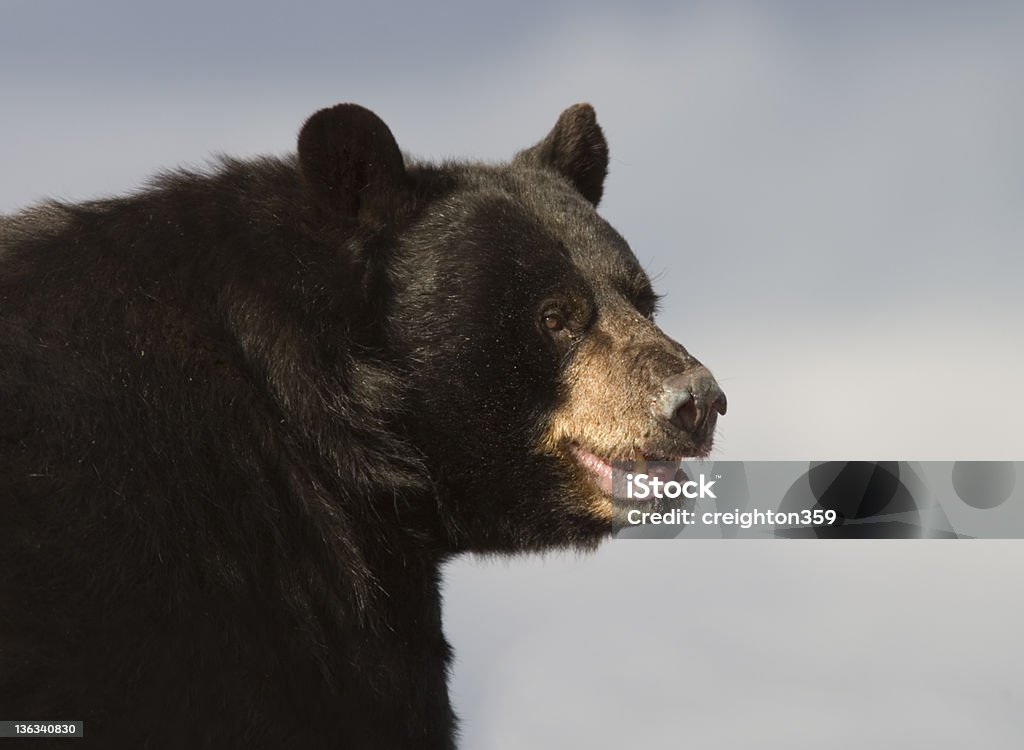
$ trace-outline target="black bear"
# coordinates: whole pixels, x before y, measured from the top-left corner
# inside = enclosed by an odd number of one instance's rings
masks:
[[[452,748],[457,734],[446,685],[451,651],[440,626],[439,566],[458,553],[531,551],[559,546],[592,547],[610,532],[616,511],[609,497],[611,461],[703,456],[708,452],[726,399],[708,371],[652,322],[657,295],[624,239],[596,213],[609,163],[606,142],[590,105],[571,106],[545,138],[504,164],[422,162],[403,156],[387,126],[369,110],[347,103],[319,111],[303,124],[294,157],[223,161],[207,172],[173,172],[128,197],[77,204],[48,203],[0,221],[0,719],[85,721],[85,737],[75,747],[117,748]]]

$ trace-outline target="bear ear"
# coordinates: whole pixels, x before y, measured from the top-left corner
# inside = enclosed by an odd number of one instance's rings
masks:
[[[406,189],[408,178],[402,155],[391,132],[385,123],[371,111],[354,104],[340,104],[314,113],[304,124],[298,138],[298,155],[301,172],[312,194],[319,203],[346,218],[373,225],[386,223],[396,211]]]
[[[588,201],[597,206],[603,194],[603,187],[608,167],[608,146],[591,104],[582,103],[574,105],[563,111],[551,132],[538,144],[517,154],[513,162],[535,164],[554,169],[570,180],[576,188]]]

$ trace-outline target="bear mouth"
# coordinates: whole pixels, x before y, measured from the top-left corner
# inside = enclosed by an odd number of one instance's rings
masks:
[[[569,448],[577,463],[583,468],[596,480],[599,487],[608,495],[612,495],[613,473],[613,466],[610,462],[585,449],[577,443],[570,443]]]
[[[578,464],[587,472],[605,494],[609,496],[613,495],[613,480],[615,468],[611,460],[604,459],[575,442],[571,442],[568,449]],[[656,476],[664,482],[677,479],[682,470],[679,464],[686,456],[671,457],[660,456],[644,456],[638,459],[624,459],[618,462],[621,470],[631,463],[630,470]]]

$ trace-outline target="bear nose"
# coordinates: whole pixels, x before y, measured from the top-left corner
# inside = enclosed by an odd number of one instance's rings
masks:
[[[709,371],[702,367],[695,372],[671,376],[663,382],[662,395],[658,402],[658,410],[662,416],[678,429],[690,433],[697,431],[707,422],[710,414],[715,413],[725,415],[727,408],[727,398]]]

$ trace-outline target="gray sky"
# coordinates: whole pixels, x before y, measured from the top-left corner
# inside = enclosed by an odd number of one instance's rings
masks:
[[[131,189],[159,167],[201,163],[214,151],[243,155],[289,151],[301,121],[319,107],[346,100],[368,105],[388,121],[404,149],[422,155],[502,159],[544,135],[565,105],[592,101],[611,144],[612,162],[603,213],[625,235],[666,296],[660,323],[718,374],[731,400],[716,457],[734,459],[1024,459],[1020,285],[1024,272],[1024,8],[1014,3],[815,3],[566,3],[490,9],[475,3],[359,5],[178,2],[174,4],[8,0],[0,4],[0,74],[5,116],[0,122],[0,212],[49,196],[82,199]],[[779,747],[1019,747],[1024,738],[1021,543],[616,542],[592,556],[455,563],[448,572],[446,626],[458,654],[453,687],[466,747]]]

